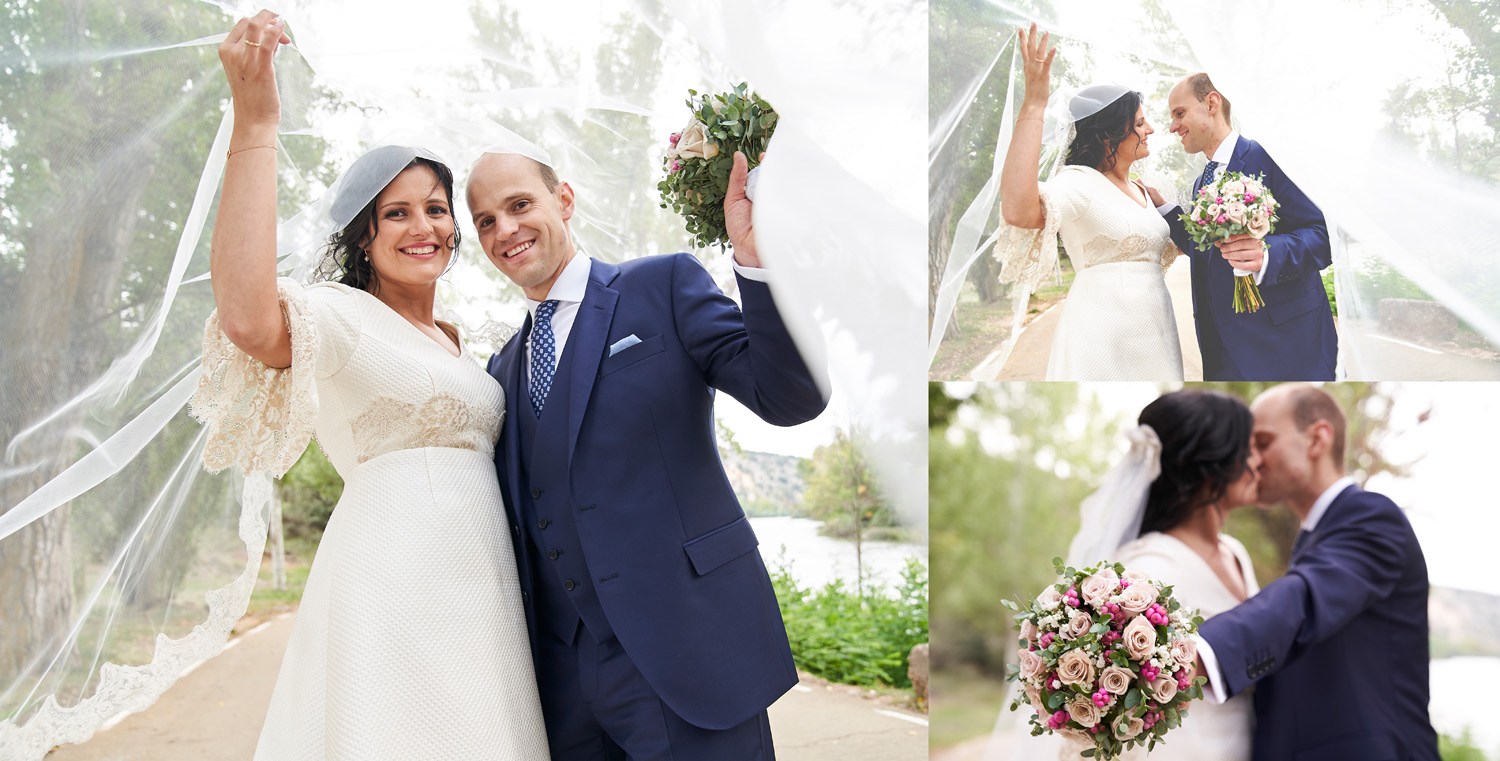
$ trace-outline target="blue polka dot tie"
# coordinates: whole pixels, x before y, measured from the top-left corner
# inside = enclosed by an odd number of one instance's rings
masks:
[[[539,418],[553,381],[556,364],[555,350],[556,344],[552,324],[552,318],[559,303],[557,300],[548,300],[541,303],[537,309],[533,327],[531,344],[532,354],[530,388],[530,397],[534,412]]]
[[[1193,195],[1196,197],[1198,190],[1213,183],[1216,170],[1219,166],[1218,162],[1212,160],[1208,161],[1202,174],[1195,185]]]

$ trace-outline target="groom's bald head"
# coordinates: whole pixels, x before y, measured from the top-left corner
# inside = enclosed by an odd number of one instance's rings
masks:
[[[1254,418],[1253,443],[1262,456],[1261,469],[1260,501],[1264,504],[1305,502],[1307,506],[1330,483],[1345,474],[1344,458],[1346,449],[1347,419],[1337,400],[1322,388],[1306,383],[1288,383],[1272,387],[1256,398],[1251,407]]]
[[[1231,107],[1229,101],[1214,85],[1206,73],[1200,72],[1191,75],[1177,83],[1168,94],[1168,103],[1170,118],[1169,131],[1179,136],[1186,152],[1210,154],[1231,130],[1230,115]]]

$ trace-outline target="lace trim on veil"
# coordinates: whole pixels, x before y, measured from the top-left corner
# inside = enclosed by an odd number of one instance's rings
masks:
[[[255,585],[265,547],[268,526],[263,516],[272,496],[270,480],[264,473],[253,473],[244,479],[238,534],[246,549],[246,563],[237,577],[227,585],[206,594],[209,611],[208,619],[180,638],[174,639],[158,633],[151,662],[137,667],[107,663],[101,664],[99,683],[94,694],[71,707],[60,706],[54,695],[48,695],[36,712],[23,726],[18,727],[10,720],[0,721],[0,759],[7,761],[41,761],[56,745],[83,742],[92,737],[101,725],[111,717],[122,712],[140,712],[154,703],[188,668],[222,652],[232,630],[246,610]]]

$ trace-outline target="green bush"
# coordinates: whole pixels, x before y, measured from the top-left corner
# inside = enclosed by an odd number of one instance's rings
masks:
[[[927,570],[919,560],[909,559],[895,596],[887,596],[885,588],[867,585],[863,598],[836,580],[820,590],[803,590],[791,576],[789,563],[778,562],[771,574],[797,667],[804,671],[835,682],[864,686],[887,686],[909,688],[908,655],[914,646],[928,641]]]
[[[1486,761],[1486,755],[1474,745],[1467,727],[1460,738],[1454,738],[1444,734],[1439,734],[1439,752],[1443,761]]]

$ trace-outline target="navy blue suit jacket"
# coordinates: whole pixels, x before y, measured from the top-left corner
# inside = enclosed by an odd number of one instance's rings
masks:
[[[1240,605],[1205,621],[1198,632],[1214,650],[1227,691],[1236,695],[1252,685],[1257,722],[1253,752],[1254,761],[1439,761],[1436,736],[1429,722],[1428,578],[1423,553],[1404,513],[1388,498],[1351,485],[1335,499],[1291,561],[1286,574]]]
[[[815,418],[827,403],[779,317],[767,285],[740,278],[743,314],[692,256],[680,254],[636,259],[617,265],[592,261],[585,295],[563,351],[571,356],[571,377],[554,379],[548,398],[568,405],[567,452],[535,452],[527,478],[553,498],[565,492],[600,603],[619,642],[658,695],[684,720],[707,729],[732,728],[763,710],[796,683],[797,676],[777,602],[753,532],[733,492],[718,457],[712,408],[716,388],[727,392],[768,422],[789,427]],[[517,526],[521,459],[517,451],[519,415],[532,413],[521,389],[525,341],[532,325],[529,316],[521,331],[491,359],[488,370],[505,388],[507,416],[495,459],[514,531],[523,592],[530,601],[533,582],[527,544]],[[609,347],[633,333],[641,342],[607,357]],[[537,622],[528,604],[528,624],[535,642]]]
[[[1337,335],[1319,271],[1331,265],[1331,253],[1325,220],[1320,210],[1286,175],[1259,144],[1240,135],[1225,171],[1264,176],[1265,184],[1279,204],[1276,232],[1266,237],[1268,265],[1259,289],[1266,305],[1254,314],[1233,312],[1233,269],[1216,248],[1197,249],[1181,220],[1182,206],[1166,214],[1174,244],[1190,258],[1194,315],[1205,380],[1238,380],[1289,381],[1334,380],[1337,357]]]

